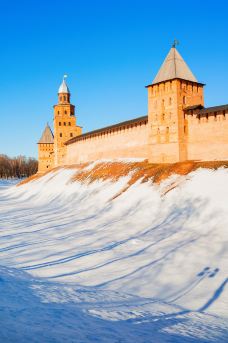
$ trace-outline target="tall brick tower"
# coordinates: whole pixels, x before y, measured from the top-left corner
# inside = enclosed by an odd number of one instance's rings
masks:
[[[64,165],[64,159],[66,151],[66,147],[64,144],[65,142],[73,137],[80,135],[82,130],[81,127],[76,125],[75,106],[70,103],[70,92],[68,87],[66,83],[66,76],[64,76],[63,80],[59,88],[58,93],[58,104],[54,106],[54,166]]]
[[[184,117],[184,108],[197,105],[204,105],[203,86],[205,84],[199,83],[179,53],[176,48],[175,41],[153,82],[147,86],[148,90],[148,127],[149,131],[148,144],[149,162],[154,163],[165,163],[182,161],[187,160],[188,155],[187,148],[187,122]]]

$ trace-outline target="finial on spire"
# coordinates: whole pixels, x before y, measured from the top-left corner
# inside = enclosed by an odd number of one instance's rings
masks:
[[[175,38],[172,46],[174,48],[176,48],[177,45],[179,45],[179,41],[176,39]]]
[[[65,80],[68,76],[69,75],[65,74],[63,76],[63,80]]]

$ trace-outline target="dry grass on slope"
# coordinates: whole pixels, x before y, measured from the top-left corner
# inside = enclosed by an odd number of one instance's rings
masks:
[[[63,168],[61,167],[56,167],[46,172],[42,173],[37,173],[23,180],[16,185],[18,186],[22,186],[20,185],[26,184],[30,182],[38,179],[48,174],[53,173],[54,173],[59,170]],[[71,169],[82,169],[86,167],[90,163],[83,163],[85,164],[76,165],[72,165],[64,167],[64,168]]]
[[[98,163],[90,170],[82,170],[76,174],[72,179],[72,181],[77,181],[84,182],[82,181],[92,182],[96,180],[108,180],[117,181],[121,177],[126,176],[130,173],[133,173],[129,184],[134,184],[137,180],[142,179],[142,183],[152,179],[155,183],[159,183],[168,177],[173,174],[186,175],[191,172],[199,168],[216,169],[220,167],[228,168],[228,161],[218,161],[202,162],[192,161],[180,162],[172,164],[150,164],[146,161],[141,162],[136,162],[130,163],[118,162]]]
[[[146,160],[141,162],[102,162],[95,164],[93,168],[86,168],[89,164],[87,163],[78,165],[64,166],[64,168],[70,169],[74,169],[77,171],[70,181],[88,182],[90,183],[97,180],[105,181],[106,180],[117,181],[118,179],[131,173],[131,178],[126,189],[140,179],[144,182],[151,180],[156,183],[159,183],[173,174],[185,175],[199,168],[216,169],[220,167],[228,168],[228,161],[207,161],[203,162],[191,161],[181,162],[170,164],[150,164]],[[36,174],[20,182],[18,186],[22,185],[31,181],[38,179],[43,176],[61,169],[60,166],[42,174]]]
[[[173,174],[186,175],[195,170],[199,168],[216,169],[223,167],[228,168],[228,161],[218,161],[202,162],[192,161],[180,162],[172,164],[150,164],[146,161],[141,162],[129,163],[119,162],[98,163],[90,170],[83,170],[74,176],[71,181],[87,182],[91,183],[97,180],[106,180],[117,181],[121,177],[129,175],[131,172],[131,178],[126,187],[124,188],[112,198],[115,199],[129,188],[133,184],[137,181],[145,182],[151,180],[156,183],[159,183],[167,178]],[[177,182],[175,182],[167,188],[162,195],[164,195],[169,192],[177,186]]]

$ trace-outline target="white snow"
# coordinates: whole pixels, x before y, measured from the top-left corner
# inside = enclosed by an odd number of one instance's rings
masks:
[[[1,325],[0,336],[5,341],[11,326],[16,331],[9,336],[9,342],[21,339],[23,332],[25,342],[32,342],[26,322],[33,315],[32,306],[39,308],[29,328],[35,330],[40,338],[33,342],[133,342],[217,342],[226,342],[227,328],[226,324],[228,303],[227,284],[228,171],[222,168],[216,171],[200,169],[186,176],[174,175],[159,185],[149,182],[143,183],[137,182],[119,196],[113,199],[127,184],[129,177],[125,177],[116,182],[106,181],[81,184],[70,180],[75,173],[74,169],[64,169],[53,172],[22,186],[0,187],[0,256],[1,260],[0,279],[1,294],[5,293],[5,298],[1,297],[0,306]],[[15,312],[26,306],[27,310],[20,312],[20,320],[15,322]],[[48,330],[53,321],[59,329]],[[71,338],[78,332],[78,339]],[[60,324],[60,317],[66,325]]]

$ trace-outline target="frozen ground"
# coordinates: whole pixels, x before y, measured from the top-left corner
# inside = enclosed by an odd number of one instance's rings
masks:
[[[124,177],[117,182],[99,181],[89,184],[72,183],[70,179],[76,170],[61,170],[19,187],[13,185],[0,187],[0,306],[0,342],[155,342],[226,342],[228,338],[227,323],[227,272],[228,172],[224,168],[214,171],[201,169],[186,176],[173,176],[159,186],[150,182],[144,183],[137,182],[119,196],[112,200],[126,185],[129,177]],[[174,190],[172,184],[178,184]]]

